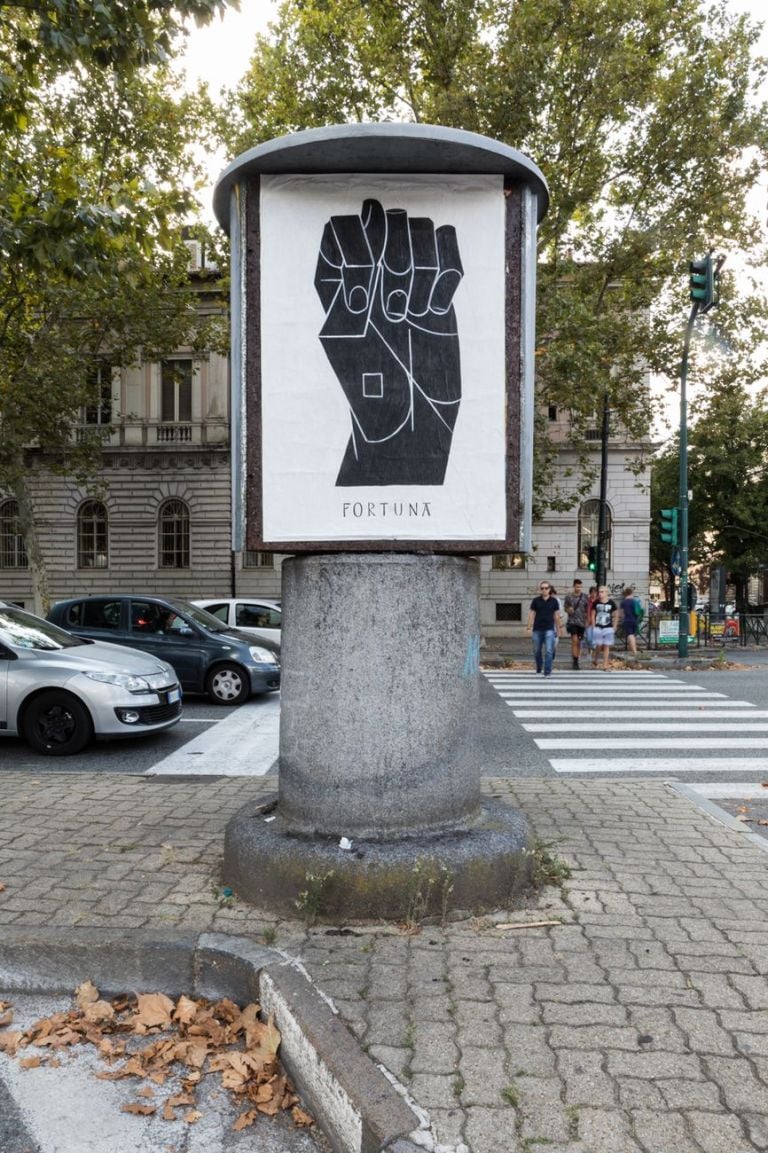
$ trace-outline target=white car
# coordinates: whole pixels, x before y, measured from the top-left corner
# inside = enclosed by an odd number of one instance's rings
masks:
[[[175,671],[166,661],[124,646],[77,637],[56,625],[19,608],[0,602],[0,734],[23,737],[38,753],[50,755],[74,754],[82,750],[92,739],[142,735],[166,730],[181,720],[181,691]]]
[[[196,600],[190,602],[215,616],[225,624],[245,632],[266,638],[280,644],[281,636],[281,608],[276,602],[255,598],[239,597]]]

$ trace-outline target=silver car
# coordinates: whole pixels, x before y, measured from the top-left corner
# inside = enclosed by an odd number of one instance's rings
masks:
[[[79,638],[48,621],[16,607],[0,602],[0,734],[21,736],[39,753],[54,755],[74,754],[95,738],[121,737],[162,731],[176,724],[181,718],[181,692],[176,674],[170,664],[132,648]]]

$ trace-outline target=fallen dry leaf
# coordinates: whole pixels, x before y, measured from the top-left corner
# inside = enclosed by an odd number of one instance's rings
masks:
[[[192,1110],[183,1116],[183,1121],[188,1124],[195,1124],[202,1116],[202,1112],[198,1110]]]
[[[23,1031],[7,1031],[0,1034],[0,1052],[4,1052],[11,1056],[14,1056],[24,1036]]]
[[[76,988],[75,993],[75,998],[77,1003],[80,1008],[84,1008],[87,1004],[94,1003],[99,1000],[99,992],[89,979]]]
[[[137,997],[138,1008],[132,1022],[135,1032],[140,1033],[152,1028],[166,1028],[170,1026],[174,1005],[173,1001],[161,992],[152,994],[142,994]]]
[[[178,1000],[172,1015],[174,1020],[185,1024],[189,1024],[193,1022],[199,1010],[198,1003],[182,994]]]
[[[32,1057],[22,1058],[19,1060],[19,1064],[23,1069],[37,1068],[41,1066],[43,1060],[38,1056],[30,1056]]]
[[[92,1022],[110,1021],[114,1019],[115,1015],[115,1011],[111,1003],[103,1000],[96,1000],[85,1005],[83,1009],[84,1016],[87,1021]]]
[[[126,1113],[145,1116],[153,1115],[156,1111],[156,1105],[143,1104],[134,1102],[123,1105],[121,1111]]]
[[[0,881],[0,893],[4,892],[6,888],[6,886],[4,882]]]
[[[0,1028],[4,1028],[13,1022],[13,1010],[2,1003],[0,1003]]]
[[[236,1131],[240,1131],[252,1125],[258,1117],[258,1111],[254,1109],[243,1113],[237,1118],[232,1127]]]

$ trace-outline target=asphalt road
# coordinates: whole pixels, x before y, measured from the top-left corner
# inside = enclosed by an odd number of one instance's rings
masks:
[[[33,752],[22,740],[12,737],[0,737],[0,769],[41,773],[77,771],[185,776],[239,773],[260,775],[276,772],[280,694],[253,698],[239,709],[213,706],[203,697],[185,697],[183,718],[179,725],[163,734],[121,741],[98,742],[74,757],[44,757]],[[481,677],[478,725],[468,753],[478,760],[482,776],[552,776],[555,772],[550,763],[556,755],[539,747],[549,721],[562,725],[562,709],[557,696],[564,691],[566,677],[579,697],[578,678],[568,673],[566,655],[560,654],[552,681],[535,687],[550,690],[551,710],[546,713],[538,734],[526,730],[529,718],[519,718],[487,676]],[[768,711],[768,652],[743,657],[756,663],[727,671],[669,669],[666,675],[676,684],[723,695],[723,699],[746,702],[758,709]],[[607,675],[598,699],[619,714],[629,704],[620,688],[622,675]],[[620,714],[607,721],[596,720],[584,739],[619,735],[623,722]],[[730,732],[727,718],[719,731],[709,733],[710,749],[728,756],[729,740],[738,729],[735,722]],[[754,755],[754,769],[737,775],[734,779],[754,782],[767,773],[761,766],[767,759],[757,751]],[[610,748],[599,752],[604,767],[599,775],[618,776]],[[670,761],[670,775],[690,780],[696,773],[676,771]],[[637,685],[647,675],[637,672]],[[710,770],[703,779],[716,780]],[[586,672],[584,686],[594,674]],[[652,721],[656,705],[647,712]],[[733,653],[732,659],[742,659],[741,654]],[[529,672],[531,664],[521,657]],[[744,710],[732,710],[734,717]]]

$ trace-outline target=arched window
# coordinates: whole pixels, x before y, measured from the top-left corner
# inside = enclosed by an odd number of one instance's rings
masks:
[[[104,568],[108,567],[108,530],[107,511],[105,506],[101,501],[89,500],[82,504],[77,515],[77,565],[78,569]]]
[[[579,510],[578,531],[578,568],[584,570],[588,569],[589,563],[589,547],[597,548],[599,541],[598,533],[600,506],[600,500],[593,499],[584,502]],[[611,558],[612,544],[612,521],[610,509],[606,504],[605,516],[604,558],[606,571],[612,568]]]
[[[159,515],[159,568],[190,568],[189,552],[190,529],[189,524],[189,511],[187,506],[182,500],[174,499],[165,502],[161,507]]]
[[[24,540],[20,530],[18,501],[13,500],[6,500],[0,506],[0,568],[6,569],[15,568],[28,568],[28,560]]]

